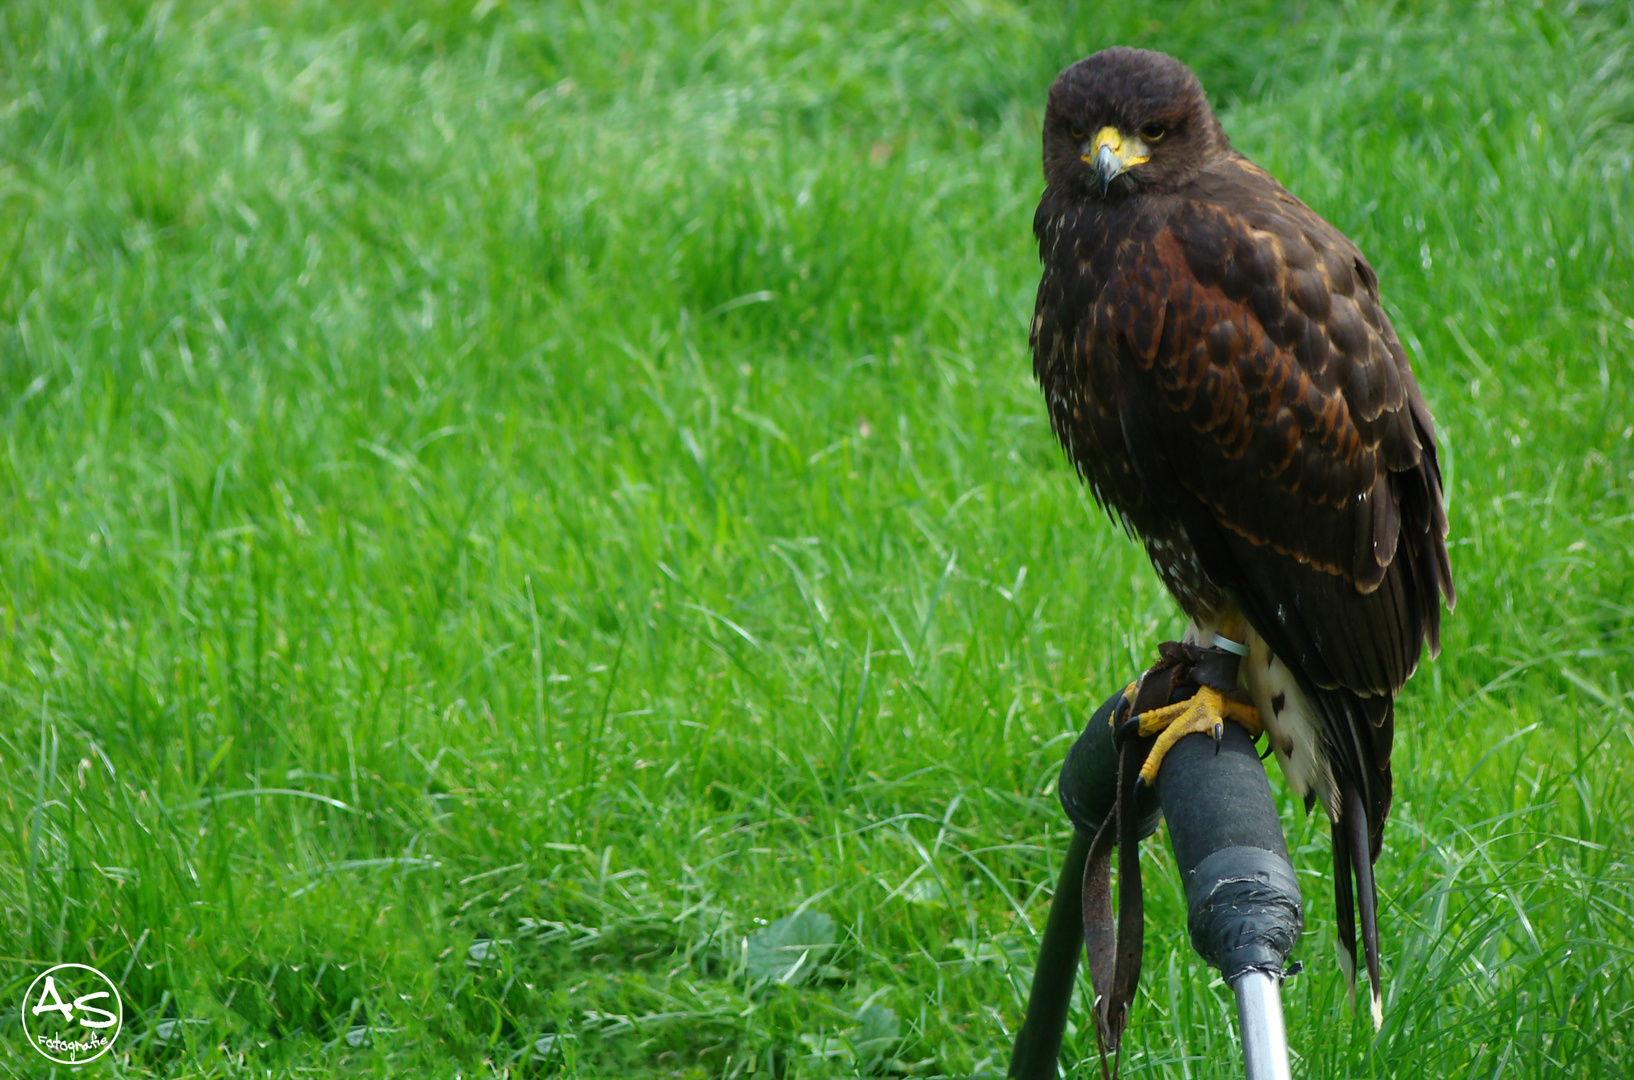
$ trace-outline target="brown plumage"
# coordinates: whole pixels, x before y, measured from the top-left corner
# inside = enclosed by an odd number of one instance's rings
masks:
[[[1050,90],[1043,130],[1044,192],[1033,223],[1044,267],[1031,334],[1035,374],[1045,391],[1053,429],[1098,500],[1142,539],[1160,576],[1203,638],[1241,615],[1251,630],[1245,676],[1285,774],[1310,805],[1320,799],[1333,824],[1337,921],[1354,975],[1353,873],[1376,1015],[1379,997],[1373,873],[1390,804],[1393,701],[1428,643],[1432,656],[1439,646],[1439,598],[1454,599],[1433,422],[1379,298],[1378,278],[1354,244],[1231,146],[1190,70],[1162,54],[1119,48],[1096,53],[1063,71]]]

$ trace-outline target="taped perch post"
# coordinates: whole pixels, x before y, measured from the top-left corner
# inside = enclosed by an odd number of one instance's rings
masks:
[[[1236,996],[1247,1080],[1284,1080],[1290,1075],[1279,987],[1303,924],[1300,896],[1265,773],[1247,733],[1228,722],[1219,746],[1205,736],[1186,736],[1165,758],[1155,789],[1139,793],[1133,808],[1142,838],[1155,831],[1160,811],[1168,823],[1171,843],[1188,899],[1188,926],[1195,951],[1220,971]],[[1091,838],[1115,805],[1118,758],[1110,718],[1122,699],[1121,691],[1101,706],[1091,718],[1063,764],[1058,794],[1074,829],[1047,922],[1024,1021],[1017,1034],[1008,1075],[1017,1080],[1054,1080],[1082,947],[1081,880]]]

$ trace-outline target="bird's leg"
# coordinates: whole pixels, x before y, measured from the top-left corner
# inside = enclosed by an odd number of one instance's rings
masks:
[[[1183,736],[1195,733],[1209,734],[1218,744],[1223,735],[1224,720],[1234,720],[1256,739],[1264,728],[1256,707],[1234,686],[1222,685],[1221,677],[1236,685],[1237,677],[1234,664],[1228,675],[1218,670],[1207,684],[1192,671],[1177,675],[1170,666],[1169,685],[1191,681],[1198,688],[1191,698],[1154,708],[1148,697],[1147,710],[1130,719],[1130,712],[1148,677],[1154,677],[1178,657],[1168,645],[1159,647],[1166,659],[1123,691],[1127,707],[1114,711],[1113,724],[1118,735],[1158,736],[1140,772],[1140,782],[1146,786],[1154,785],[1163,758]],[[1250,629],[1246,619],[1234,607],[1227,607],[1206,621],[1194,621],[1186,632],[1187,648],[1246,655]],[[1160,693],[1161,682],[1152,688]]]
[[[1201,686],[1190,699],[1142,713],[1126,722],[1141,737],[1158,736],[1140,771],[1140,780],[1147,786],[1154,785],[1163,758],[1182,737],[1195,733],[1208,734],[1218,743],[1223,736],[1223,722],[1228,719],[1236,722],[1255,738],[1264,730],[1257,709],[1251,704],[1207,686]]]

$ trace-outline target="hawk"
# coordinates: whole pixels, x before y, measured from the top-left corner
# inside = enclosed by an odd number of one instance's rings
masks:
[[[1035,375],[1045,394],[1053,431],[1099,503],[1141,541],[1166,587],[1189,619],[1187,640],[1238,651],[1247,705],[1205,688],[1192,701],[1142,716],[1140,731],[1160,735],[1142,776],[1151,783],[1167,745],[1191,730],[1211,731],[1226,716],[1266,735],[1287,780],[1309,808],[1320,801],[1331,824],[1337,927],[1345,978],[1354,989],[1358,914],[1376,1025],[1382,1018],[1374,873],[1390,803],[1393,700],[1427,648],[1439,651],[1440,599],[1455,600],[1433,420],[1381,302],[1376,273],[1352,242],[1232,146],[1194,76],[1179,60],[1151,51],[1112,47],[1067,67],[1049,90],[1042,135],[1045,188],[1033,222],[1043,268],[1030,335]]]

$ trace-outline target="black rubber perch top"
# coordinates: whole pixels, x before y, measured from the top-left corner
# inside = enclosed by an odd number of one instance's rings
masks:
[[[1226,723],[1218,751],[1207,737],[1184,737],[1164,759],[1157,789],[1188,900],[1188,926],[1194,949],[1230,983],[1247,969],[1281,975],[1302,929],[1301,898],[1266,775],[1248,735],[1235,723]]]
[[[1135,807],[1143,838],[1156,829],[1160,804],[1188,900],[1188,924],[1194,949],[1230,982],[1249,969],[1281,975],[1303,926],[1300,895],[1265,772],[1246,731],[1227,722],[1219,747],[1205,735],[1182,738],[1163,761],[1156,790],[1143,792]],[[1045,930],[1025,1017],[1015,1043],[1008,1075],[1019,1080],[1054,1080],[1083,941],[1080,908],[1083,867],[1091,837],[1114,803],[1118,759],[1109,718],[1122,699],[1121,690],[1093,714],[1063,766],[1057,792],[1074,829]]]

